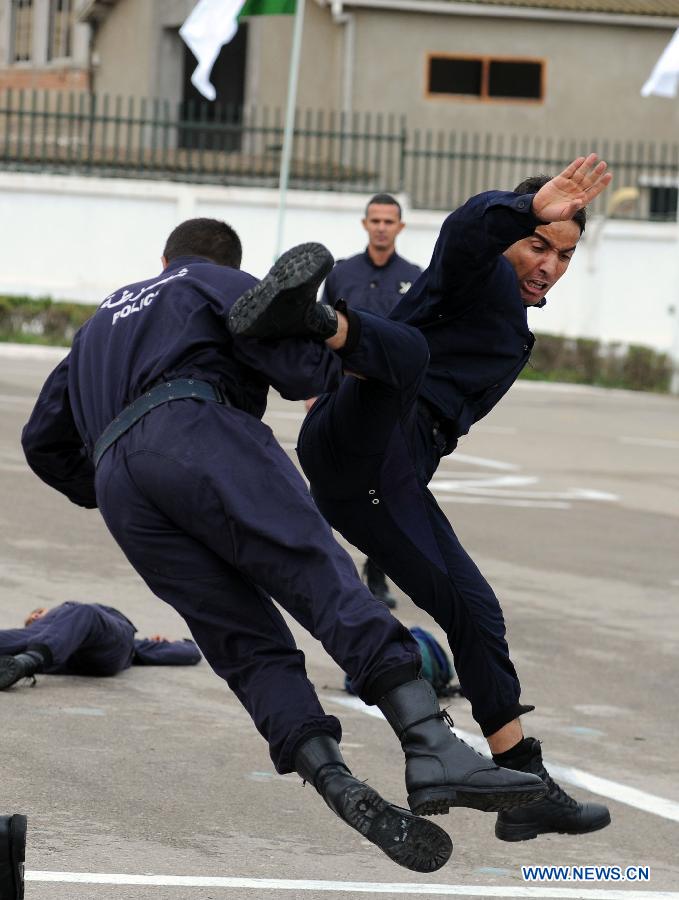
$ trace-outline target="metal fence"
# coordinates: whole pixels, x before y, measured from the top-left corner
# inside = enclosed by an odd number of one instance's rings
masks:
[[[676,220],[679,179],[679,144],[588,139],[561,140],[535,135],[474,134],[409,128],[403,116],[367,113],[349,115],[325,110],[305,110],[296,113],[290,180],[291,188],[371,193],[383,191],[408,193],[413,208],[452,209],[474,194],[492,188],[511,189],[529,174],[557,172],[576,156],[593,150],[608,161],[615,174],[615,186],[635,188],[615,211],[616,216],[664,221]],[[73,172],[113,177],[166,179],[217,184],[275,187],[278,181],[284,127],[282,111],[263,108],[236,108],[213,103],[183,103],[88,94],[7,90],[0,94],[0,168],[58,173]],[[604,212],[605,194],[594,206],[594,212]]]

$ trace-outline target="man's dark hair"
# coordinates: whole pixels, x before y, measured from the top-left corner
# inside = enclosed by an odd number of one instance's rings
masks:
[[[392,195],[385,193],[378,193],[371,198],[368,202],[365,209],[365,216],[368,216],[369,207],[376,204],[383,205],[392,205],[397,207],[399,219],[402,217],[402,211],[400,203]]]
[[[236,269],[240,268],[242,256],[242,246],[236,231],[223,221],[209,218],[193,218],[183,222],[172,231],[168,238],[162,255],[169,261],[182,256],[196,256],[203,257],[217,264],[231,267]]]
[[[552,179],[553,176],[541,174],[529,177],[520,183],[513,191],[518,194],[531,194],[535,193],[548,182]],[[587,218],[586,208],[581,208],[572,216],[572,220],[578,224],[581,234],[584,232]]]

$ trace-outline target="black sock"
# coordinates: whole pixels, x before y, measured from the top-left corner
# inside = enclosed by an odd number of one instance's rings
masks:
[[[361,322],[360,318],[354,311],[349,309],[345,301],[341,299],[334,304],[335,310],[343,314],[347,319],[348,324],[347,337],[344,346],[337,352],[340,357],[347,355],[354,351],[360,339],[361,333]]]
[[[493,760],[498,766],[512,768],[511,764],[521,760],[527,756],[527,752],[530,746],[529,740],[524,737],[516,744],[509,749],[498,754],[493,754]]]

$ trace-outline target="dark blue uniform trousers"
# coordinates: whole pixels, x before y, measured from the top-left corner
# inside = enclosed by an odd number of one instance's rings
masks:
[[[508,652],[503,615],[495,594],[462,546],[427,486],[439,463],[440,451],[429,420],[418,412],[417,396],[427,365],[427,346],[422,333],[408,326],[361,312],[362,332],[357,349],[344,357],[345,369],[368,377],[366,381],[347,376],[336,393],[323,395],[313,406],[301,429],[297,453],[319,509],[331,525],[386,572],[389,577],[445,630],[463,692],[471,703],[474,716],[486,737],[529,708],[519,706],[520,685]]]
[[[374,702],[393,677],[397,683],[415,676],[420,664],[419,650],[412,636],[361,583],[352,560],[336,542],[312,500],[303,480],[265,423],[235,408],[184,398],[154,409],[118,440],[104,456],[95,474],[98,505],[111,532],[148,587],[182,615],[209,664],[230,686],[268,742],[272,760],[280,773],[293,771],[295,749],[301,741],[319,732],[341,737],[339,720],[325,713],[305,672],[304,658],[271,596],[315,637],[350,678],[365,702]]]
[[[0,630],[0,654],[17,654],[29,649],[40,649],[47,658],[43,671],[50,674],[77,674],[99,676],[113,676],[131,665],[135,650],[135,629],[131,622],[117,610],[97,604],[65,603],[50,610],[41,618],[26,628]]]

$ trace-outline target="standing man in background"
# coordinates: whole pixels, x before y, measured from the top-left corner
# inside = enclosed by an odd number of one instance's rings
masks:
[[[379,315],[388,316],[421,273],[421,268],[400,256],[396,251],[395,245],[396,239],[405,226],[400,205],[394,197],[383,192],[372,197],[368,202],[362,224],[368,235],[368,245],[364,252],[338,261],[326,280],[322,302],[332,305],[342,298],[350,308],[362,308]]]
[[[363,308],[377,315],[388,316],[421,273],[421,268],[400,256],[396,251],[396,238],[405,227],[400,204],[391,194],[379,193],[372,197],[367,204],[362,224],[368,235],[368,245],[364,252],[338,261],[326,280],[323,295],[323,302],[332,306],[341,299],[351,308]],[[391,608],[396,608],[396,600],[390,593],[384,573],[371,559],[366,558],[362,573],[363,578],[372,594]],[[307,401],[308,409],[313,401]]]

